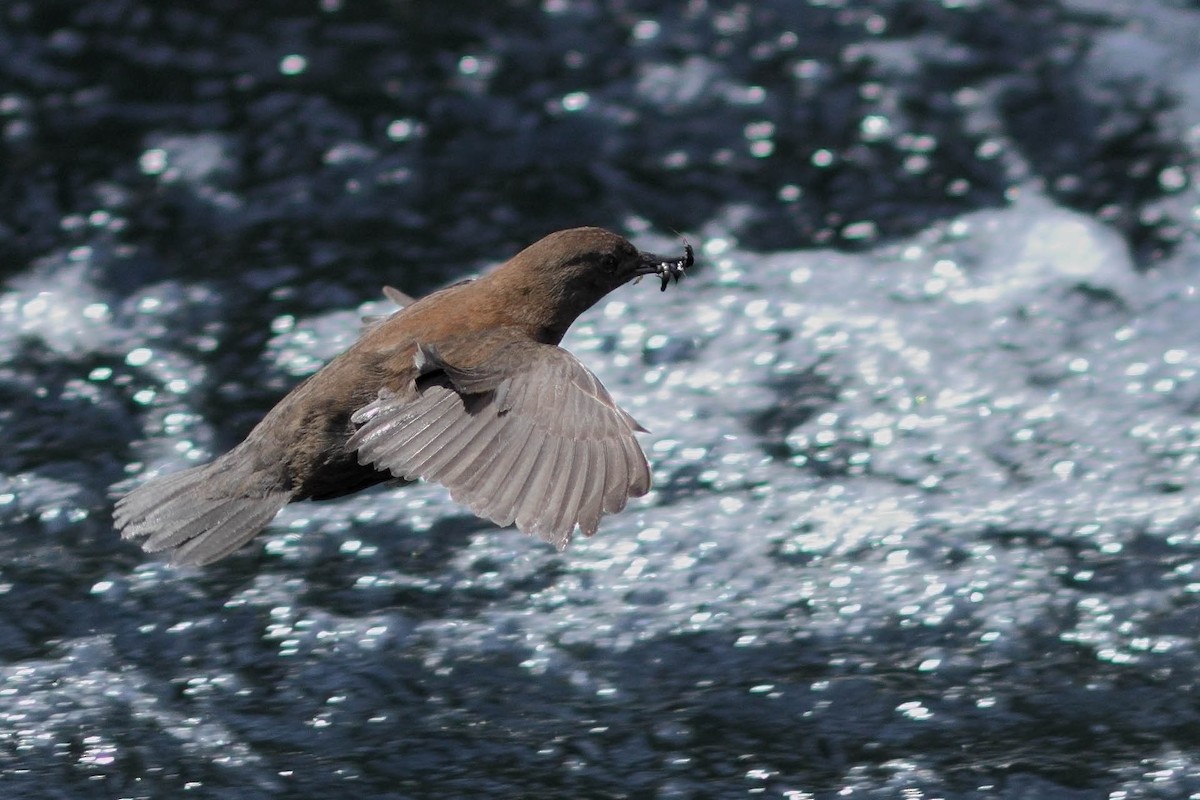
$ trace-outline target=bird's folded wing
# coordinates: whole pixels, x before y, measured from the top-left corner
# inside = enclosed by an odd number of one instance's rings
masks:
[[[433,348],[421,349],[423,376],[412,393],[383,394],[352,417],[360,427],[346,446],[357,451],[359,461],[405,479],[423,478],[446,486],[454,499],[501,526],[515,523],[523,532],[535,534],[561,548],[567,544],[576,525],[589,537],[596,531],[601,515],[622,510],[628,498],[646,494],[650,485],[649,467],[633,433],[643,428],[615,404],[598,379],[567,351],[551,345],[527,342],[508,345],[494,367],[457,368],[442,361]]]
[[[415,299],[403,292],[391,286],[383,286],[382,292],[386,298],[393,302],[397,306],[402,309],[416,302]]]
[[[360,334],[364,334],[374,329],[393,316],[416,301],[410,296],[391,286],[384,286],[382,291],[385,297],[397,306],[398,310],[383,314],[366,315],[360,318],[363,324]]]

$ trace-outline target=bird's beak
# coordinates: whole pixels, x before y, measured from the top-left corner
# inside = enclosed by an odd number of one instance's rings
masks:
[[[665,291],[671,279],[678,280],[694,262],[694,253],[691,245],[685,242],[685,251],[683,257],[672,259],[646,252],[640,253],[635,275],[639,277],[651,274],[658,275],[662,281],[661,290]]]

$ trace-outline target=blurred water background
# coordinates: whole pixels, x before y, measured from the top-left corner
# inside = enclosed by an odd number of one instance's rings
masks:
[[[0,6],[0,789],[4,798],[317,797],[459,798],[1200,798],[1200,245],[1200,5],[1194,0],[842,0],[493,2],[12,0]],[[487,268],[548,231],[581,223],[608,226],[659,252],[697,246],[695,273],[665,295],[651,282],[620,289],[581,320],[566,342],[645,426],[657,489],[564,553],[476,519],[430,485],[289,507],[253,546],[207,570],[175,570],[119,541],[111,529],[111,493],[153,470],[175,470],[232,446],[285,391],[351,341],[387,283],[416,295]]]

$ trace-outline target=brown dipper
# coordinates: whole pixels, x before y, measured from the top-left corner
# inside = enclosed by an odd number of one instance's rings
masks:
[[[124,538],[140,539],[146,551],[172,550],[174,563],[204,564],[223,558],[254,538],[287,502],[336,498],[385,481],[431,480],[448,487],[453,498],[499,525],[512,525],[563,548],[577,526],[590,537],[604,514],[623,510],[628,498],[644,495],[650,487],[649,467],[633,433],[645,430],[614,402],[597,378],[572,355],[557,346],[574,320],[613,289],[643,275],[659,275],[663,289],[694,263],[690,245],[678,260],[640,252],[623,237],[599,228],[575,228],[546,236],[482,278],[455,284],[414,302],[393,289],[386,293],[403,308],[365,330],[357,342],[287,394],[238,446],[213,462],[150,481],[117,501],[113,520]]]

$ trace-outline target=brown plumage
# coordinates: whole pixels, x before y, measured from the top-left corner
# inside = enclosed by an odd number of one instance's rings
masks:
[[[677,279],[692,263],[691,247],[677,260],[640,252],[623,237],[598,228],[577,228],[548,235],[482,278],[456,284],[414,302],[393,289],[386,294],[405,307],[368,327],[356,343],[286,395],[239,445],[213,462],[150,481],[117,501],[113,518],[123,537],[140,540],[146,551],[172,550],[175,563],[210,563],[248,543],[288,502],[339,497],[384,481],[426,479],[446,485],[455,499],[500,525],[512,525],[564,548],[577,525],[586,536],[594,533],[603,514],[616,512],[650,488],[649,466],[633,434],[644,429],[617,406],[596,377],[558,344],[575,318],[616,287],[645,274]]]

